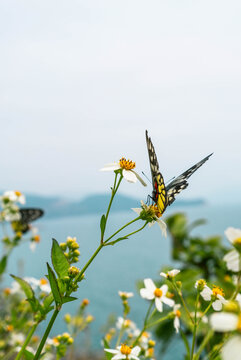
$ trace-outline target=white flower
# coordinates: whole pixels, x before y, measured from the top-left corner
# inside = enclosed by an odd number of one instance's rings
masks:
[[[155,205],[146,205],[141,199],[141,208],[133,208],[131,209],[139,215],[142,213],[143,217],[143,220],[147,220],[149,216],[149,220],[148,224],[150,228],[152,226],[156,223],[158,224],[162,232],[163,237],[167,237],[167,227],[166,223],[159,218],[156,214],[158,210],[156,206],[155,208]]]
[[[151,300],[155,299],[155,304],[158,311],[161,312],[163,311],[163,303],[173,308],[174,304],[175,304],[173,300],[166,297],[166,294],[168,290],[168,286],[164,285],[159,288],[156,287],[154,283],[151,279],[145,279],[144,282],[145,288],[140,289],[140,293],[141,297],[147,299],[147,300]]]
[[[174,278],[179,272],[180,274],[180,270],[176,269],[174,269],[167,272],[168,273],[161,272],[160,275],[168,279],[170,279]]]
[[[129,182],[134,183],[138,180],[137,179],[140,181],[143,186],[147,186],[146,184],[140,176],[133,170],[135,167],[135,162],[133,162],[130,160],[126,160],[125,158],[121,158],[119,162],[118,163],[116,162],[105,165],[105,167],[99,170],[102,171],[111,171],[122,170],[122,174],[125,179]]]
[[[228,269],[234,272],[239,272],[241,269],[241,257],[239,253],[236,249],[233,249],[226,254],[223,259],[226,263]]]
[[[25,204],[25,197],[21,192],[17,191],[8,191],[4,192],[2,197],[1,198],[3,202],[7,199],[8,200],[12,202],[19,202],[21,204]]]
[[[114,360],[125,359],[132,360],[130,359],[139,360],[138,356],[140,352],[141,348],[138,346],[133,347],[135,348],[130,348],[130,347],[124,344],[122,345],[117,347],[117,349],[104,349],[105,351],[110,353],[115,354],[111,359]]]
[[[174,322],[174,327],[176,331],[177,334],[179,331],[180,326],[180,322],[179,317],[180,319],[181,314],[180,310],[179,310],[181,306],[180,304],[175,304],[173,309],[174,315],[175,313]]]
[[[205,301],[209,301],[213,300],[212,306],[214,310],[219,311],[222,309],[222,305],[227,303],[227,299],[226,301],[223,296],[224,295],[223,291],[220,287],[216,286],[213,286],[213,289],[211,289],[206,285],[204,285],[204,289],[200,292],[200,294],[203,298]],[[195,288],[197,284],[196,282],[195,286]]]
[[[236,314],[229,312],[223,312],[219,313],[215,313],[210,316],[210,324],[213,329],[218,332],[224,332],[233,331],[238,329],[240,325],[240,318],[241,317]]]
[[[236,228],[230,227],[226,229],[225,234],[230,242],[232,243],[230,244],[233,244],[241,242],[241,230]]]
[[[119,329],[124,329],[128,331],[126,332],[131,331],[136,331],[137,327],[136,329],[136,324],[134,322],[129,319],[124,319],[123,317],[119,317],[117,318],[116,327]]]
[[[131,292],[128,292],[118,291],[119,296],[122,298],[126,299],[134,296],[135,295]]]
[[[28,282],[33,289],[34,290],[40,289],[42,291],[46,293],[50,293],[51,291],[50,285],[49,285],[47,280],[44,278],[39,279],[39,280],[33,277],[25,277],[24,280]]]
[[[22,345],[24,343],[25,337],[22,333],[12,333],[11,336],[9,343],[9,344],[13,346]]]
[[[222,349],[222,359],[225,360],[231,360],[229,359],[236,360],[240,360],[241,348],[241,336],[236,335],[229,339]]]

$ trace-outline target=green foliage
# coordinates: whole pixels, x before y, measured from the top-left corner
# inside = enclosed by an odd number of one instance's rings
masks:
[[[59,307],[59,305],[62,305],[62,297],[61,293],[59,289],[58,282],[53,270],[51,268],[49,264],[47,263],[48,272],[48,276],[50,284],[54,299],[55,302],[57,307]]]
[[[58,243],[54,238],[52,244],[51,257],[53,266],[60,279],[61,279],[68,275],[69,264],[65,256]]]
[[[5,255],[1,258],[0,263],[0,275],[2,275],[6,268],[7,264],[7,259],[8,259],[7,255]]]

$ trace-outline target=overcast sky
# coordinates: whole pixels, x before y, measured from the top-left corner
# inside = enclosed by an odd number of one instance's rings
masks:
[[[78,0],[64,1],[0,0],[0,90],[1,154],[0,158],[1,174],[0,189],[13,189],[42,194],[59,194],[65,197],[81,197],[91,192],[106,192],[112,181],[112,175],[97,171],[106,163],[115,161],[124,156],[137,162],[137,170],[150,174],[144,129],[148,130],[156,149],[161,172],[166,180],[179,174],[211,152],[215,153],[190,180],[190,187],[179,196],[183,199],[203,197],[219,203],[241,201],[241,63],[241,0],[204,0],[200,1],[174,0],[145,1],[141,0]],[[135,185],[124,183],[121,192],[145,199],[151,191],[151,185],[146,189],[139,184]]]

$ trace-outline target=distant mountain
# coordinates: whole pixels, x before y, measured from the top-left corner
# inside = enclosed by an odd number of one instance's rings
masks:
[[[95,194],[87,196],[81,200],[77,201],[65,200],[58,197],[49,197],[37,195],[33,195],[27,194],[26,197],[27,201],[25,207],[38,207],[42,208],[45,212],[45,217],[62,217],[79,215],[94,214],[101,214],[105,212],[109,203],[110,198],[110,194]],[[112,205],[112,211],[117,212],[126,211],[131,208],[136,207],[140,207],[140,200],[132,197],[121,194],[117,194]],[[206,202],[202,199],[193,199],[191,200],[179,200],[175,201],[172,207],[177,206],[181,207],[190,206],[197,206],[202,205]]]

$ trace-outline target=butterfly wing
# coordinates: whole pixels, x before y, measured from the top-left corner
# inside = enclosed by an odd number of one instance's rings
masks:
[[[20,220],[17,221],[13,221],[11,224],[15,232],[19,232],[26,233],[30,228],[29,222],[30,223],[36,220],[42,216],[43,216],[44,212],[42,209],[36,208],[23,208],[25,209],[20,209],[19,212],[21,217]]]
[[[188,184],[187,179],[199,168],[207,161],[212,154],[211,154],[206,157],[180,175],[169,184],[168,184],[166,188],[167,194],[167,205],[171,205],[175,200],[175,196],[188,186]]]
[[[161,214],[165,211],[167,204],[167,193],[163,177],[159,170],[159,166],[157,158],[154,147],[152,143],[151,139],[148,135],[147,129],[146,131],[146,140],[148,152],[151,171],[152,177],[153,189],[152,198],[155,202]]]

